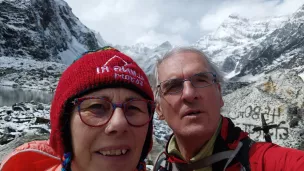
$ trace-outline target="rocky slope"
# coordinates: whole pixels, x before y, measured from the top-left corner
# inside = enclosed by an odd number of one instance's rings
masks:
[[[70,63],[78,56],[85,51],[98,48],[103,42],[96,39],[95,33],[82,24],[77,17],[73,14],[71,9],[65,1],[61,0],[45,0],[41,1],[37,0],[1,0],[0,5],[0,56],[9,56],[42,60]]]
[[[304,41],[304,4],[301,8],[291,15],[287,21],[278,28],[274,30],[271,34],[267,35],[265,39],[260,44],[260,45],[252,49],[249,53],[245,54],[243,58],[239,63],[243,63],[236,68],[240,70],[239,76],[243,76],[249,74],[253,75],[265,72],[269,72],[275,70],[279,68],[283,68],[290,69],[298,67],[303,67],[304,63],[304,57],[303,55],[304,49],[303,45]],[[303,73],[304,69],[300,69]]]

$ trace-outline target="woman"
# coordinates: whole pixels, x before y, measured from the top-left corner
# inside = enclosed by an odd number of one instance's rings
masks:
[[[30,170],[95,171],[99,170],[106,171],[141,171],[146,170],[144,159],[145,159],[152,146],[152,119],[154,111],[154,102],[153,93],[150,87],[147,77],[139,66],[129,57],[115,49],[110,47],[105,47],[100,50],[86,53],[64,71],[59,81],[52,103],[50,115],[51,125],[51,133],[49,141],[37,141],[28,143],[19,147],[2,162],[1,170]]]

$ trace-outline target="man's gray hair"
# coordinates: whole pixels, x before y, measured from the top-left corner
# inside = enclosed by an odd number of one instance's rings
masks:
[[[191,52],[197,54],[206,60],[210,70],[212,73],[216,74],[216,82],[221,83],[223,83],[223,75],[215,64],[200,50],[196,48],[192,47],[177,47],[168,51],[165,55],[158,59],[157,59],[154,72],[155,80],[155,85],[153,85],[153,90],[155,94],[155,99],[158,100],[159,96],[159,94],[157,88],[157,87],[160,83],[158,76],[159,75],[158,70],[160,65],[163,61],[176,54],[187,52]]]

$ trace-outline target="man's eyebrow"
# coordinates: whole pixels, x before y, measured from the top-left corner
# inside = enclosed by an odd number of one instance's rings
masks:
[[[183,78],[175,78],[167,80],[169,82],[171,82],[183,80]]]
[[[199,73],[192,75],[194,76],[196,75],[201,76],[207,77],[209,76],[205,74],[207,73],[201,72]]]
[[[173,79],[169,79],[162,82],[161,83],[165,85],[168,84],[172,83],[177,82],[180,80],[184,80],[181,78],[171,78]]]
[[[184,78],[178,77],[174,77],[173,78],[169,78],[169,79],[163,81],[177,80],[182,80]]]

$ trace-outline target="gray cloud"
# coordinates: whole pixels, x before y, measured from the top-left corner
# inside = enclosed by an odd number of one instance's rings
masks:
[[[159,44],[167,40],[176,45],[183,45],[192,44],[205,34],[215,29],[232,13],[237,13],[245,17],[260,17],[274,15],[282,15],[292,13],[303,4],[303,0],[214,0],[213,1],[201,0],[166,1],[160,0],[89,0],[85,1],[81,0],[65,0],[72,8],[74,13],[86,26],[99,32],[106,41],[114,44],[127,45],[131,45],[142,42],[150,45]]]

